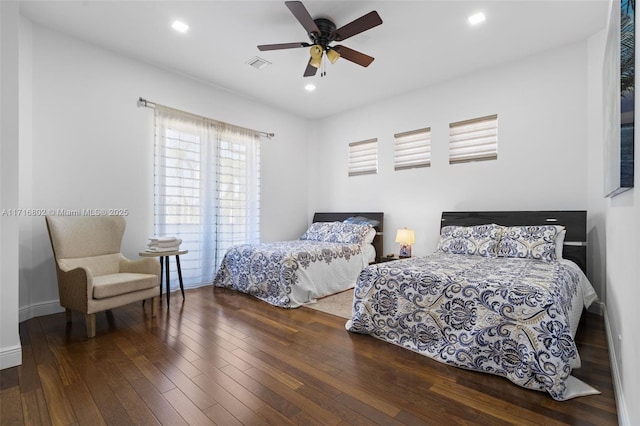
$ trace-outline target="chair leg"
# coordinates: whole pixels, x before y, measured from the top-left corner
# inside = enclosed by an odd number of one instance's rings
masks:
[[[160,297],[156,296],[152,298],[151,309],[151,315],[152,317],[156,317],[157,313],[159,310],[159,305]]]
[[[72,313],[71,309],[66,308],[65,313],[66,311],[66,323],[68,324],[72,323]]]
[[[89,338],[93,338],[95,337],[96,327],[96,319],[95,314],[87,314],[86,317],[86,321],[87,337]]]

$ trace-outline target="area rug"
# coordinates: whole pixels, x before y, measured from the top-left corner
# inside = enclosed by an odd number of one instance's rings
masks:
[[[347,319],[351,319],[351,311],[353,300],[353,288],[345,291],[322,298],[304,305],[306,307],[341,317]]]

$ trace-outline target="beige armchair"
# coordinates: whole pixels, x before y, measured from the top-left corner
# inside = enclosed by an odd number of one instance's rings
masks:
[[[125,218],[117,216],[82,217],[46,216],[46,222],[56,265],[60,304],[66,309],[67,323],[71,323],[72,311],[78,311],[86,315],[87,336],[92,339],[95,335],[95,313],[107,310],[141,300],[152,299],[150,315],[155,316],[158,309],[160,265],[156,258],[144,258],[133,261],[126,258],[120,253],[121,243],[126,225]]]

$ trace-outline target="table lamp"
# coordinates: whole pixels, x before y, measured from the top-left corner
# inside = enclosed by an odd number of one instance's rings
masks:
[[[400,244],[400,248],[399,255],[400,258],[406,258],[411,257],[411,247],[415,242],[415,238],[414,231],[406,228],[402,229],[398,229],[395,241]]]

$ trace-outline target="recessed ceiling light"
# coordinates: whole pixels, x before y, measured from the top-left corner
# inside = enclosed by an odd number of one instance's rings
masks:
[[[316,86],[313,84],[310,83],[304,86],[305,90],[309,91],[310,92],[316,90]]]
[[[174,21],[172,24],[172,28],[177,31],[183,33],[187,32],[189,28],[190,27],[186,24],[180,21]]]
[[[471,25],[476,25],[486,20],[486,16],[481,12],[475,14],[468,17],[468,20]]]

